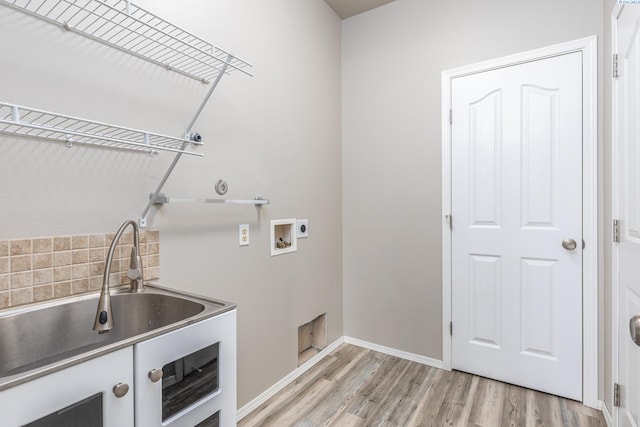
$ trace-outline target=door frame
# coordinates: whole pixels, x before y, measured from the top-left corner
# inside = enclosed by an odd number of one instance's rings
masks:
[[[585,245],[583,253],[583,403],[587,406],[599,409],[598,390],[598,257],[599,250],[598,231],[598,129],[597,102],[597,36],[585,38],[448,70],[442,71],[442,251],[442,305],[443,367],[448,370],[452,370],[452,338],[449,327],[452,319],[451,299],[452,283],[452,232],[448,219],[451,214],[451,132],[449,113],[451,106],[451,85],[453,79],[465,76],[575,52],[582,52],[583,100],[583,186],[583,238]]]
[[[619,197],[620,185],[618,171],[619,163],[620,145],[618,127],[619,114],[618,103],[619,84],[617,79],[613,77],[613,69],[611,75],[611,139],[612,143],[611,154],[611,168],[613,172],[611,178],[611,219],[620,219],[619,204]],[[614,383],[619,383],[619,358],[620,354],[619,343],[619,335],[620,331],[619,324],[620,308],[619,304],[620,290],[620,283],[618,279],[619,246],[611,242],[611,280],[612,286],[611,335],[611,388]],[[618,53],[617,33],[617,20],[626,5],[618,3],[614,6],[611,16],[611,41],[612,55]],[[611,404],[612,426],[619,426],[619,407],[614,407],[612,402],[604,402]],[[613,396],[613,389],[610,394]]]

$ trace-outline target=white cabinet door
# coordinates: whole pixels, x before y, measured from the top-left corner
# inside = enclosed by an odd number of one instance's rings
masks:
[[[582,54],[577,52],[457,78],[452,81],[452,207],[453,221],[452,244],[452,317],[453,323],[452,368],[579,400],[582,398]],[[561,245],[567,239],[567,249]]]
[[[220,425],[224,427],[236,426],[236,311],[233,310],[152,339],[134,345],[136,427],[156,427],[161,425],[169,427],[194,427],[218,411]],[[216,343],[218,343],[218,386],[217,390],[163,421],[162,408],[162,380],[152,381],[149,374],[152,370],[160,370],[167,364]]]
[[[96,358],[0,392],[0,424],[4,427],[17,427],[33,422],[92,396],[98,393],[102,393],[103,427],[133,427],[134,400],[133,395],[133,368],[132,364],[133,350],[129,347]],[[128,384],[131,390],[124,396],[118,399],[113,392],[113,388],[118,383]]]

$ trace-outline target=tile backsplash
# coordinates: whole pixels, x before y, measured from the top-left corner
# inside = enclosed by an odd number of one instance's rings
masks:
[[[91,234],[12,240],[0,240],[0,309],[33,302],[41,301],[98,290],[102,287],[104,267],[107,254],[115,233]],[[159,230],[140,230],[140,253],[143,263],[145,280],[157,279],[159,275]],[[110,282],[112,286],[129,283],[126,274],[129,265],[133,234],[129,232],[123,235],[114,252],[110,273]]]

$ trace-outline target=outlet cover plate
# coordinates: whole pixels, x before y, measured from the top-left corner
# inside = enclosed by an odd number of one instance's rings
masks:
[[[249,224],[240,224],[239,227],[239,246],[245,246],[249,245]]]
[[[308,219],[298,219],[297,222],[297,238],[305,238],[309,237],[309,223]]]

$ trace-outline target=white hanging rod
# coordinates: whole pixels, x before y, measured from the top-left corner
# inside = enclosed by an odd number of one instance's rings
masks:
[[[248,75],[252,75],[247,69],[252,68],[251,64],[200,38],[178,27],[126,0],[0,0],[1,3],[52,23],[59,25],[68,30],[113,47],[191,78],[207,83],[216,78],[225,64],[229,67],[225,72],[230,72],[236,70]]]
[[[186,138],[179,138],[98,122],[7,103],[0,102],[0,133],[45,139],[63,142],[70,146],[75,143],[97,145],[106,147],[148,152],[153,154],[159,151],[166,151],[200,156],[204,154],[186,151],[182,148],[185,143],[200,145],[202,142],[194,142]]]
[[[257,206],[269,204],[269,200],[261,197],[257,197],[253,199],[220,199],[198,198],[183,198],[169,197],[160,192],[154,200],[154,204],[181,203],[191,203],[214,204],[252,204]]]

